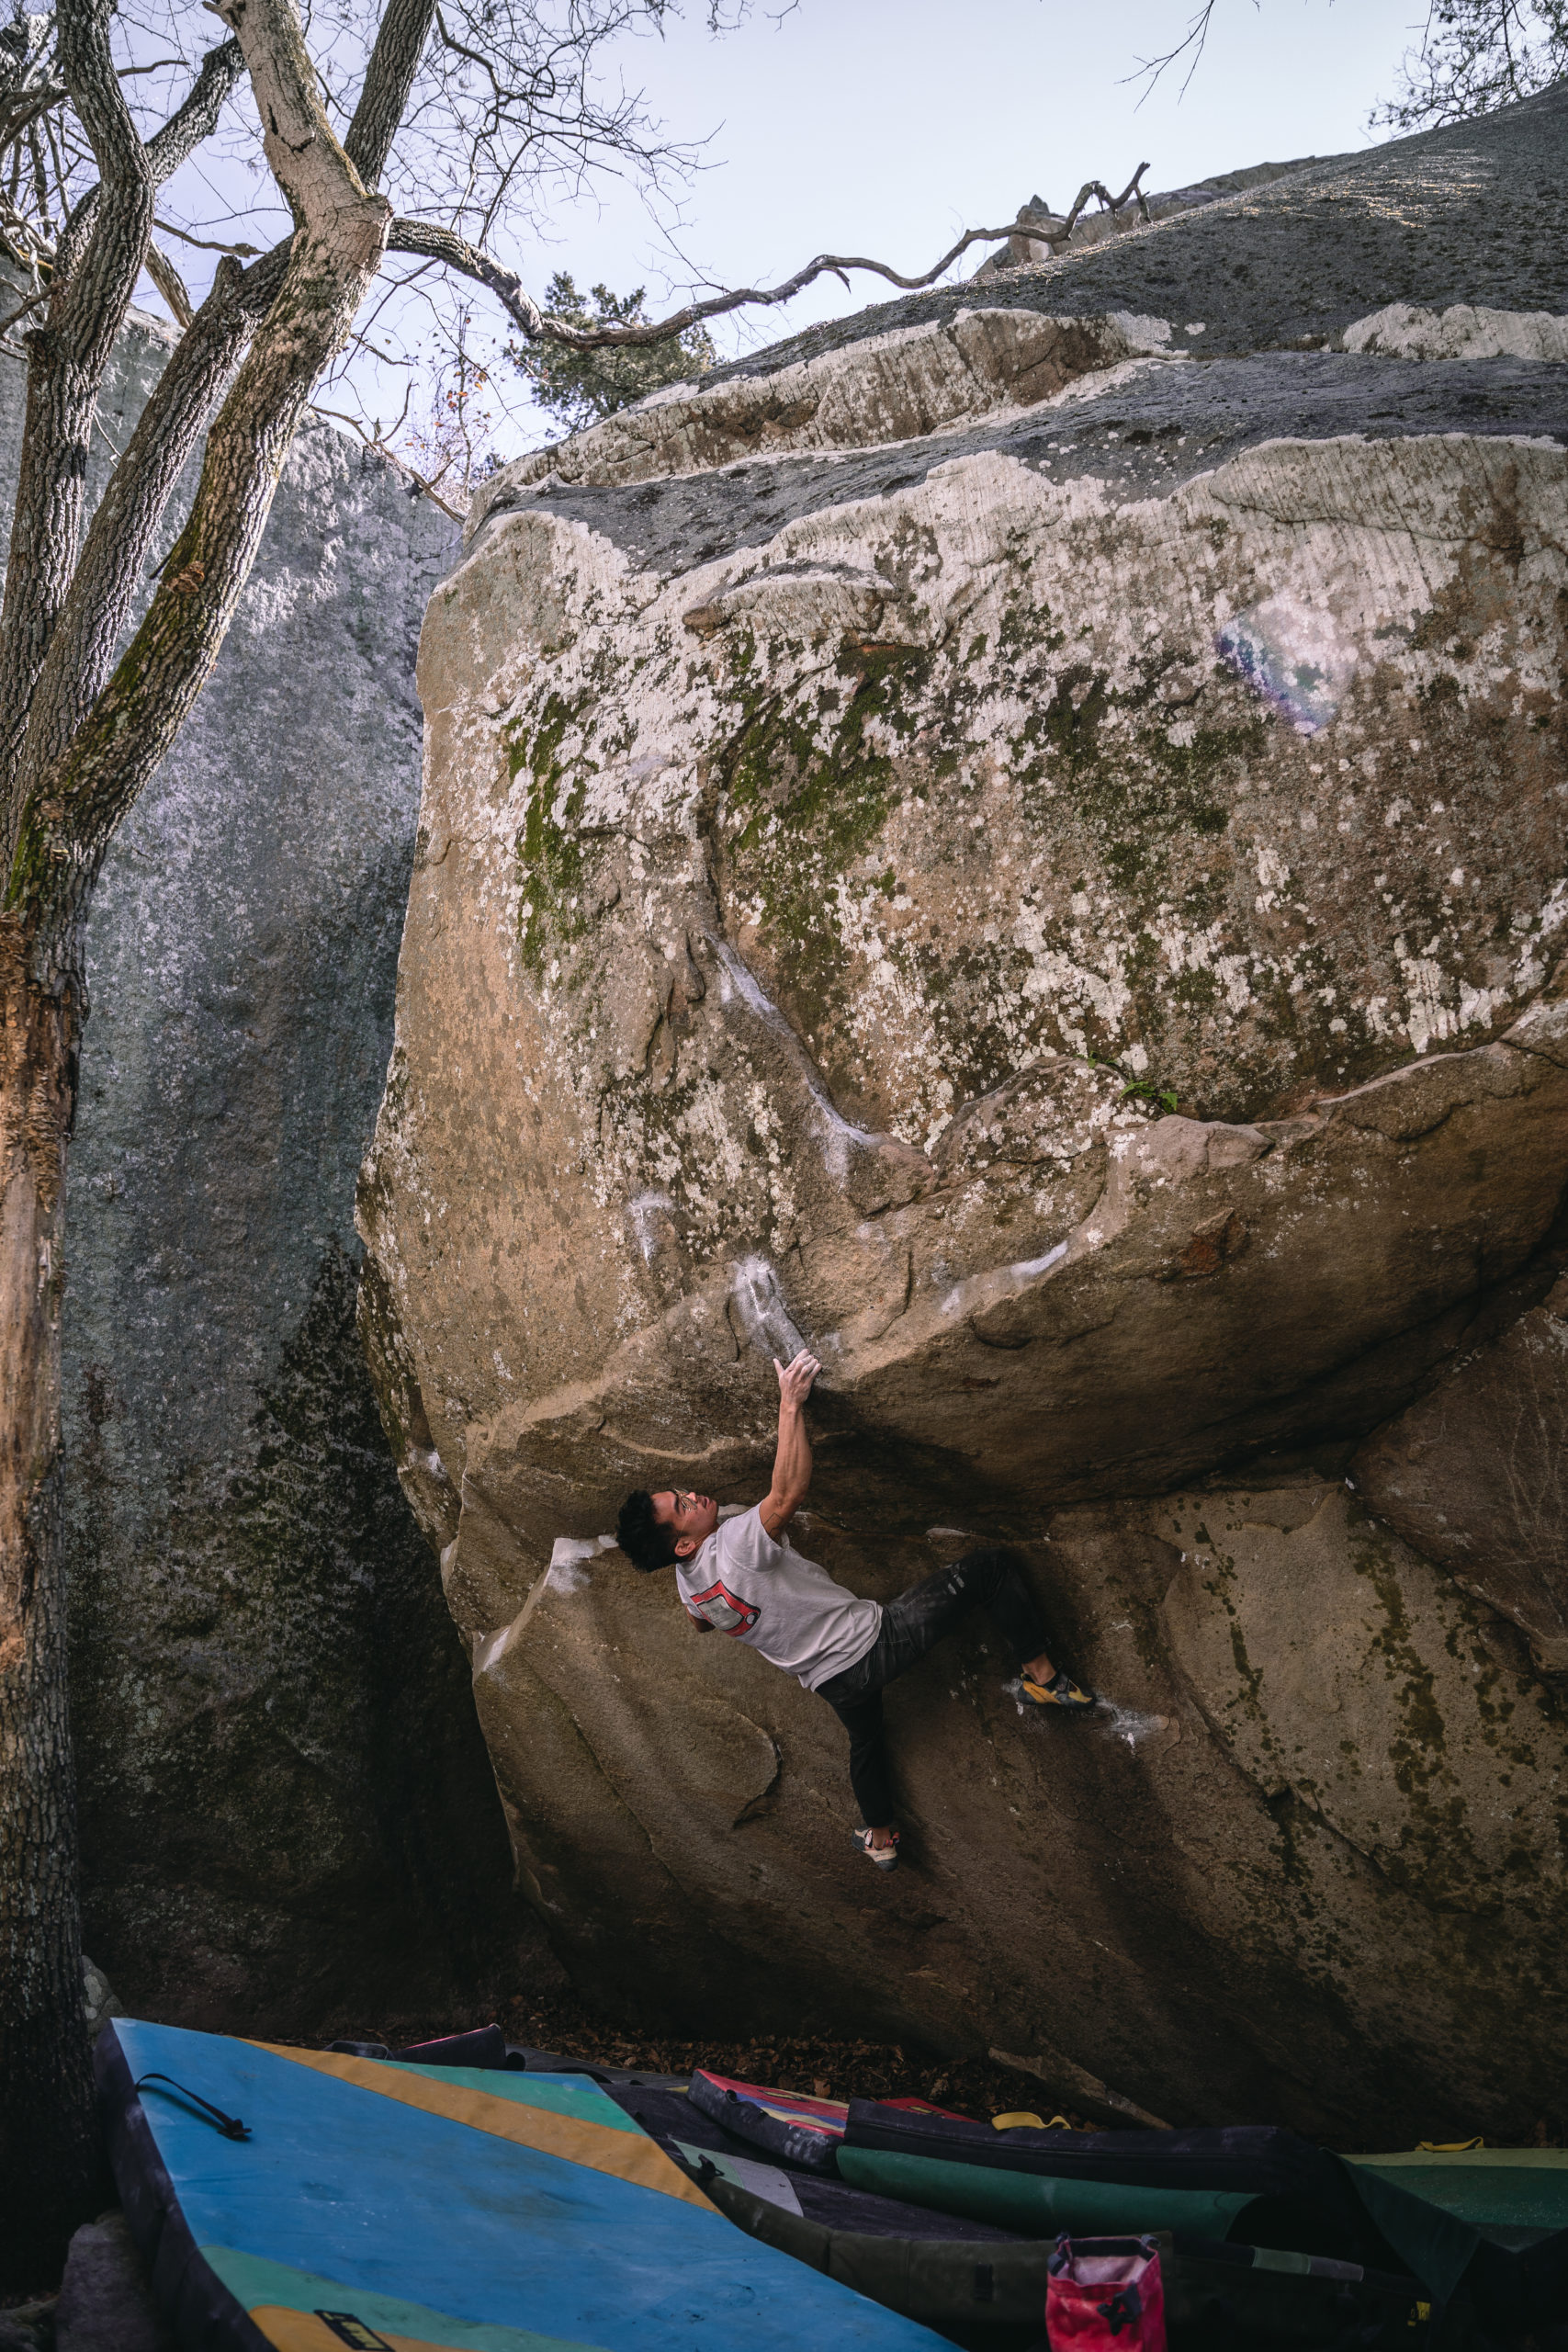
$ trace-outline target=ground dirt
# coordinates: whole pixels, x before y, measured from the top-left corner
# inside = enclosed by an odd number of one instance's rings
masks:
[[[1105,2127],[1053,2104],[1043,2086],[1022,2073],[983,2059],[941,2057],[916,2045],[812,2036],[765,2035],[734,2041],[684,2040],[617,2023],[565,1987],[535,1996],[521,1995],[498,2004],[494,2016],[511,2043],[611,2067],[684,2075],[696,2068],[800,2094],[839,2099],[923,2098],[976,2119],[1019,2112],[1036,2112],[1046,2124],[1062,2117],[1073,2129],[1101,2130]],[[378,2040],[396,2049],[465,2029],[450,2019],[400,2018],[344,2022],[333,2037]],[[1568,2143],[1568,2115],[1540,2117],[1518,2144],[1555,2147]],[[1345,2143],[1345,2153],[1363,2152],[1359,2141]]]
[[[604,2065],[683,2075],[700,2067],[738,2079],[827,2098],[925,2098],[976,2117],[1031,2110],[1048,2121],[1062,2111],[1029,2076],[981,2059],[943,2059],[916,2046],[811,2036],[763,2036],[735,2041],[682,2040],[618,2024],[564,1989],[536,1997],[524,1995],[501,2002],[493,2012],[510,2042]],[[402,2015],[337,2020],[329,2038],[375,2040],[397,2049],[466,2029],[451,2019]],[[284,2041],[319,2048],[323,2037],[285,2036]],[[1067,2115],[1075,2128],[1089,2128],[1082,2117]]]

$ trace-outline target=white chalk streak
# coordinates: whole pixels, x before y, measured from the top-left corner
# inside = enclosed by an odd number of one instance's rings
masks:
[[[616,1537],[606,1534],[591,1539],[558,1538],[554,1542],[546,1581],[552,1589],[567,1594],[575,1593],[589,1582],[585,1565],[604,1551],[617,1548]]]
[[[807,1346],[785,1305],[776,1271],[766,1259],[751,1255],[738,1265],[731,1288],[744,1329],[754,1346],[785,1364]]]

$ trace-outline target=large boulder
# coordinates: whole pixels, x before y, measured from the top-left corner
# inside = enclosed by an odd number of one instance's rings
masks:
[[[355,1178],[382,1083],[417,805],[420,720],[412,668],[421,610],[456,548],[450,520],[329,424],[308,423],[289,458],[257,565],[198,709],[110,849],[86,945],[91,1003],[71,1166],[64,1378],[73,1686],[87,1941],[129,2007],[193,2024],[299,2032],[342,2012],[419,2014],[467,1996],[504,1934],[509,1859],[461,1655],[428,1553],[399,1493],[353,1325],[359,1250],[351,1226]],[[133,315],[106,384],[89,485],[95,495],[165,360],[171,338],[155,320]],[[9,507],[22,425],[22,374],[11,368],[0,411],[0,493]],[[165,553],[195,483],[191,469],[155,554]]]
[[[1058,2090],[1174,2118],[1273,2115],[1325,2133],[1499,2127],[1524,2115],[1560,2017],[1559,1709],[1496,1588],[1372,1521],[1342,1486],[1353,1448],[1535,1312],[1553,1282],[1568,1133],[1568,749],[1562,731],[1568,401],[1552,323],[1568,307],[1557,238],[1568,92],[1500,117],[1293,175],[1040,268],[886,308],[657,399],[495,479],[423,634],[427,771],[388,1090],[362,1192],[363,1321],[404,1486],[441,1557],[526,1885],[586,1980],[694,2022],[734,2006],[1026,2056]],[[984,1628],[931,1660],[893,1694],[912,1865],[885,1888],[852,1853],[840,1734],[828,1711],[746,1651],[693,1640],[666,1581],[637,1578],[603,1535],[626,1487],[689,1482],[741,1502],[766,1483],[776,1393],[771,1360],[807,1339],[825,1361],[807,1550],[857,1588],[886,1595],[975,1535],[1020,1544],[1061,1644],[1110,1702],[1096,1726],[1022,1723]],[[1464,243],[1482,184],[1498,267]]]

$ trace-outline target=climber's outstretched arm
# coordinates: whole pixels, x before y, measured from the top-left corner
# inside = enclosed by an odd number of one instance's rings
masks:
[[[809,1488],[813,1457],[803,1408],[820,1363],[804,1349],[786,1367],[774,1359],[780,1389],[778,1440],[771,1489],[760,1507],[760,1516],[766,1532],[776,1542]]]

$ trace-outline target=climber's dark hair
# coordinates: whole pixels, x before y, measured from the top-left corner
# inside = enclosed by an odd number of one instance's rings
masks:
[[[655,1520],[652,1494],[640,1488],[628,1495],[622,1506],[617,1520],[617,1541],[623,1552],[640,1571],[650,1573],[670,1564],[676,1558],[674,1528]]]

